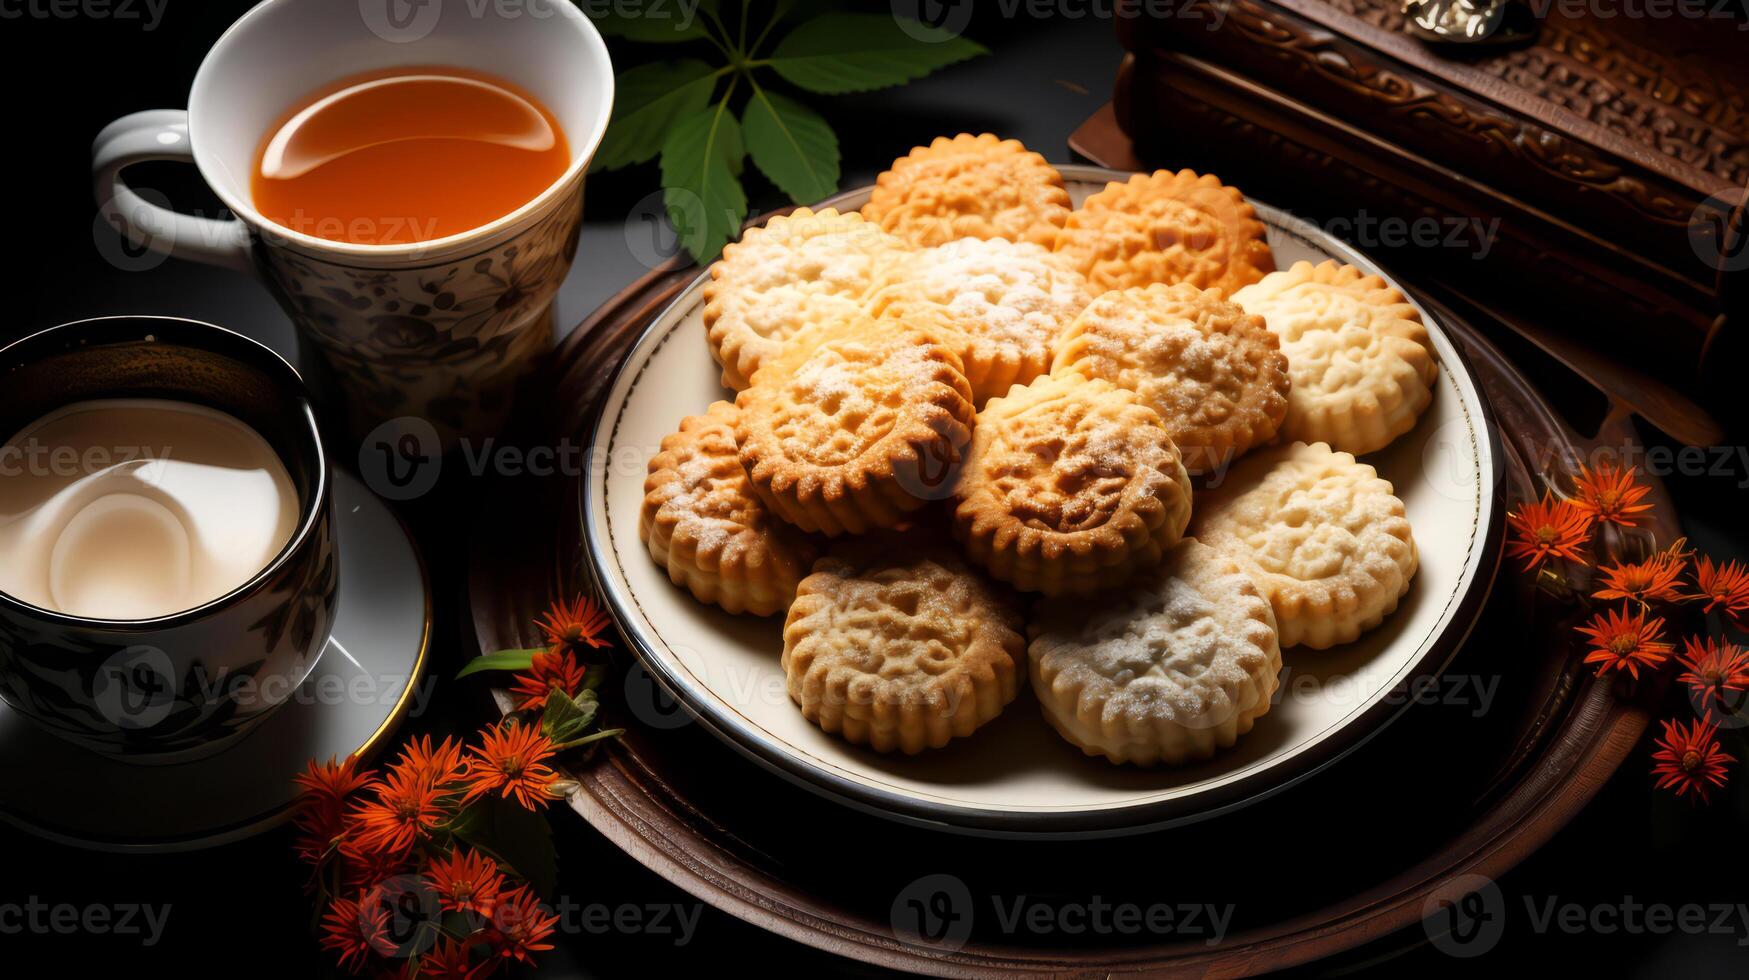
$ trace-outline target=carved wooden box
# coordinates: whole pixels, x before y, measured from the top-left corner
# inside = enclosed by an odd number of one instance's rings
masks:
[[[1504,322],[1600,382],[1630,387],[1653,419],[1691,442],[1717,436],[1718,428],[1688,396],[1731,418],[1727,371],[1746,365],[1744,191],[1749,182],[1749,32],[1740,12],[1700,1],[1619,4],[1612,0],[1512,0],[1531,37],[1516,44],[1436,45],[1405,34],[1401,0],[1182,0],[1170,5],[1131,0],[1117,26],[1129,53],[1114,98],[1117,121],[1146,165],[1208,168],[1262,200],[1284,206],[1371,251],[1419,283],[1477,305],[1480,317]]]

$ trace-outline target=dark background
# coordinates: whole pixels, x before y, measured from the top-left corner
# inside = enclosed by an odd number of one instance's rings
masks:
[[[248,4],[239,0],[167,0],[162,21],[30,14],[22,1],[0,3],[0,56],[9,119],[0,196],[11,219],[0,233],[0,272],[6,286],[0,341],[67,320],[116,313],[177,314],[230,326],[296,356],[291,326],[261,287],[243,276],[178,262],[126,273],[105,260],[89,180],[89,143],[105,122],[135,110],[182,106],[203,52]],[[1514,966],[1615,975],[1741,976],[1749,959],[1748,932],[1701,936],[1536,932],[1525,926],[1522,895],[1587,904],[1744,902],[1742,806],[1673,812],[1651,792],[1643,747],[1577,820],[1500,884],[1515,915],[1500,946],[1480,961],[1456,961],[1429,947],[1418,927],[1306,972],[1387,976],[1409,971],[1444,974]],[[324,969],[308,930],[311,913],[286,832],[190,856],[119,857],[70,850],[0,827],[0,903],[171,903],[166,938],[153,949],[117,936],[0,935],[0,950],[36,956],[71,975],[145,971],[199,975],[311,975]],[[844,142],[844,187],[866,183],[894,157],[939,134],[986,129],[1018,138],[1053,160],[1068,160],[1068,134],[1108,98],[1120,52],[1109,20],[1093,16],[1003,17],[993,3],[982,8],[968,32],[994,53],[891,93],[816,101]],[[720,969],[867,975],[874,972],[773,937],[707,907],[692,943],[678,947],[670,936],[610,933],[564,936],[541,976],[599,975]],[[576,266],[558,301],[558,323],[571,325],[646,268],[628,244],[628,211],[656,186],[653,167],[591,178],[586,226]],[[568,811],[554,809],[566,893],[588,903],[696,903],[608,845]],[[435,673],[447,677],[468,654],[461,573],[467,557],[454,517],[410,512],[436,581]],[[1668,481],[1691,536],[1715,555],[1743,554],[1742,495],[1733,479],[1671,477]],[[478,686],[445,684],[431,713],[408,722],[416,730],[468,731],[491,715]],[[218,210],[189,169],[153,165],[133,177],[186,209]],[[749,179],[756,209],[784,203],[755,177]],[[1272,203],[1315,210],[1315,187],[1305,200]],[[1292,889],[1292,871],[1285,867],[1276,889]],[[1196,165],[1194,146],[1186,146],[1181,164]],[[1069,2],[1060,11],[1105,8]]]

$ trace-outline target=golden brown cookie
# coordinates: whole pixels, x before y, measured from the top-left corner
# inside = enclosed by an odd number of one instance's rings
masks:
[[[1188,283],[1196,287],[1221,289],[1224,295],[1256,281],[1275,268],[1262,223],[1237,189],[1223,185],[1216,177],[1183,170],[1176,173],[1164,170],[1112,183],[1086,200],[1068,219],[1054,246],[1087,278],[1094,293],[1160,283]]]
[[[722,367],[722,384],[737,391],[746,387],[762,360],[783,349],[792,338],[813,326],[860,314],[867,298],[887,280],[897,260],[909,249],[902,241],[881,231],[856,212],[841,213],[828,207],[817,212],[804,207],[748,230],[740,241],[728,245],[710,270],[711,280],[704,288],[704,322],[713,355]]]
[[[802,582],[785,624],[782,660],[789,694],[809,721],[849,741],[885,752],[897,749],[909,754],[940,747],[994,719],[1017,694],[1025,656],[1022,616],[1014,596],[983,580],[949,549],[932,545],[915,534],[897,538],[869,538],[849,541],[816,563],[814,572]]]
[[[987,134],[936,138],[928,147],[917,147],[880,176],[862,215],[887,231],[920,247],[938,245],[964,238],[999,238],[1051,247],[1070,213],[1070,199],[1060,174],[1042,156],[1026,149],[1021,143]]]
[[[1236,292],[1232,298],[1249,313],[1261,315],[1287,355],[1293,380],[1283,434],[1290,439],[1327,442],[1335,449],[1362,455],[1380,449],[1411,429],[1431,401],[1437,370],[1428,333],[1413,305],[1379,276],[1330,260],[1316,266],[1304,261]]]
[[[741,464],[734,433],[737,411],[731,403],[718,401],[703,415],[684,418],[678,430],[663,439],[660,452],[650,459],[638,532],[658,565],[666,569],[674,584],[687,588],[699,601],[719,606],[729,612],[767,616],[785,610],[792,601],[797,583],[809,572],[818,550],[808,536],[777,519],[757,498]]]
[[[967,444],[972,413],[971,394],[953,341],[904,321],[863,319],[827,335],[817,346],[798,344],[764,365],[737,399],[740,414],[736,429],[741,458],[756,493],[775,513],[801,528],[834,536],[896,526],[910,513],[949,493],[948,481]]]
[[[955,532],[973,561],[1020,589],[1054,595],[1094,592],[1123,583],[1137,570],[1157,563],[1163,551],[1179,539],[1190,517],[1192,491],[1178,453],[1156,413],[1125,388],[1073,374],[1044,376],[989,402],[976,418],[972,443],[956,491]]]
[[[1289,408],[1289,362],[1263,320],[1222,299],[1219,292],[1186,285],[1157,285],[1109,292],[1089,304],[1059,341],[1051,370],[1104,379],[1137,392],[1161,417],[1191,473],[1220,472],[1250,448],[1271,441]]]

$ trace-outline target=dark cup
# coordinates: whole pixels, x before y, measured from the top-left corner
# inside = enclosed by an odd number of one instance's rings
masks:
[[[147,620],[101,620],[67,615],[0,594],[0,698],[50,731],[102,754],[145,762],[179,762],[221,750],[251,730],[294,693],[316,664],[329,636],[338,582],[329,473],[312,404],[298,373],[273,351],[246,337],[210,324],[167,317],[111,317],[74,322],[47,330],[0,349],[0,439],[7,439],[46,414],[78,401],[151,397],[198,404],[233,416],[258,432],[281,458],[299,496],[299,518],[292,539],[270,563],[246,583],[214,601],[180,613]]]

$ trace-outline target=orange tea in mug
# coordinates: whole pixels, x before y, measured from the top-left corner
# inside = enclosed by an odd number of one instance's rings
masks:
[[[419,67],[372,73],[347,79],[309,97],[267,134],[258,150],[251,185],[253,203],[265,218],[290,230],[328,240],[366,245],[407,245],[446,237],[481,227],[534,200],[564,174],[572,161],[566,138],[554,115],[529,93],[503,79],[457,69]]]

